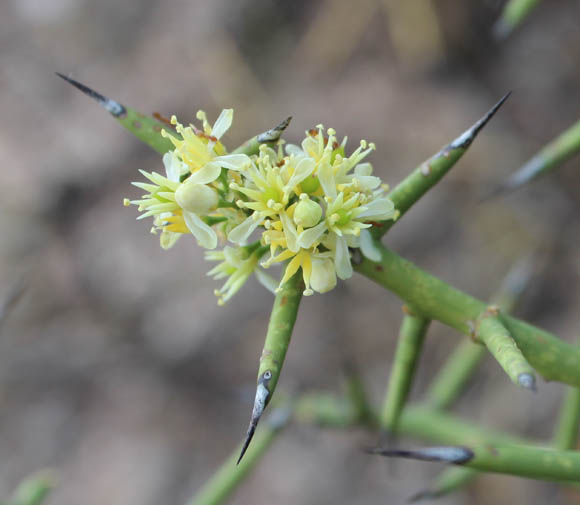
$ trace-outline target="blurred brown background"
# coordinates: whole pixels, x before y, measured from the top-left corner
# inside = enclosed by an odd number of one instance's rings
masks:
[[[441,278],[483,299],[489,298],[515,259],[537,249],[543,261],[517,313],[571,341],[579,331],[579,159],[570,162],[556,173],[512,195],[481,204],[479,196],[521,165],[541,146],[580,117],[580,4],[572,0],[545,1],[509,39],[499,44],[491,39],[491,28],[504,2],[362,0],[358,2],[332,0],[280,2],[272,0],[217,1],[7,0],[0,5],[1,90],[0,301],[21,281],[27,287],[0,328],[0,496],[7,496],[21,479],[47,466],[58,472],[60,483],[47,504],[183,505],[243,438],[249,417],[257,366],[272,297],[252,279],[224,309],[217,306],[212,290],[219,285],[204,275],[210,267],[192,240],[182,240],[169,253],[161,250],[146,221],[135,222],[136,210],[122,207],[123,196],[136,197],[137,169],[161,170],[161,159],[120,127],[94,103],[54,75],[58,70],[121,102],[148,113],[177,114],[185,123],[201,107],[214,119],[223,107],[236,107],[235,123],[225,139],[231,147],[291,114],[294,118],[285,138],[298,142],[306,129],[320,122],[349,137],[354,147],[362,137],[378,144],[372,159],[376,171],[391,185],[469,126],[510,88],[515,93],[448,177],[409,213],[388,237],[387,245]],[[360,454],[360,445],[375,441],[365,433],[290,426],[229,503],[328,504],[399,504],[441,470],[441,466],[400,461],[392,473],[384,463]],[[360,369],[376,402],[383,394],[401,316],[399,300],[357,276],[328,294],[305,298],[278,390],[341,389],[343,356],[349,356]],[[548,438],[563,390],[562,385],[540,382],[537,396],[518,390],[489,359],[456,411],[478,423]],[[467,490],[439,503],[580,503],[579,498],[554,485],[502,476],[484,476]],[[412,394],[417,398],[460,336],[436,323],[431,330]]]

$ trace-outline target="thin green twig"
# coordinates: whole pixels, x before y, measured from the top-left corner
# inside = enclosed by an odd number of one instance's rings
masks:
[[[518,26],[519,26],[535,7],[539,4],[540,0],[508,0],[508,1],[503,10],[501,16],[494,26],[494,32],[495,36],[501,39],[506,37]]]
[[[396,432],[398,421],[408,396],[426,333],[429,326],[430,320],[414,313],[413,309],[407,309],[401,327],[385,399],[379,421],[381,428]]]
[[[262,429],[256,434],[252,448],[248,450],[245,458],[238,466],[236,463],[241,447],[235,450],[231,455],[188,503],[188,505],[218,505],[224,502],[234,491],[261,459],[267,450],[286,424],[291,411],[289,407],[279,407],[272,412]]]
[[[378,264],[363,257],[354,269],[396,294],[426,317],[439,321],[467,335],[471,335],[477,318],[486,308],[486,304],[432,276],[396,254],[380,245],[382,259]],[[580,386],[580,349],[563,341],[546,331],[506,314],[500,314],[500,320],[506,327],[526,359],[545,379],[563,382],[571,385]]]
[[[463,155],[468,149],[479,133],[487,123],[495,114],[507,99],[511,92],[503,97],[481,118],[470,128],[427,160],[422,163],[390,192],[388,196],[393,202],[399,214],[397,221],[388,221],[380,223],[372,229],[373,236],[378,239],[384,235],[425,193],[439,182]]]
[[[553,170],[561,165],[580,151],[580,121],[578,121],[543,148],[511,176],[500,189],[503,190],[512,190],[524,185]]]
[[[489,307],[479,319],[476,324],[475,334],[476,338],[482,341],[498,363],[514,383],[528,389],[535,391],[535,378],[534,371],[525,358],[510,334],[498,317],[499,313],[498,309],[494,307]]]
[[[266,337],[259,365],[256,394],[251,418],[244,443],[238,461],[240,462],[251,441],[261,416],[272,398],[283,366],[286,353],[292,334],[304,288],[301,272],[299,271],[280,288],[276,295],[271,313]]]

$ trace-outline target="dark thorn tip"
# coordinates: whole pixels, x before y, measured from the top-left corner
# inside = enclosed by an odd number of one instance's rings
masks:
[[[292,120],[292,116],[289,116],[275,127],[269,130],[258,135],[257,138],[258,142],[263,143],[270,142],[274,142],[278,140],[284,131],[288,126]]]
[[[55,71],[55,74],[75,87],[86,95],[95,100],[116,118],[122,117],[126,114],[126,110],[123,105],[113,100],[108,98],[76,80]]]
[[[442,150],[442,153],[448,152],[454,149],[461,148],[468,148],[479,133],[496,113],[509,97],[513,91],[510,90],[482,117],[471,127],[449,144],[446,148]]]
[[[243,444],[241,452],[235,465],[239,465],[246,452],[255,433],[255,432],[257,425],[257,421],[254,425],[252,418],[252,420],[249,427]]]

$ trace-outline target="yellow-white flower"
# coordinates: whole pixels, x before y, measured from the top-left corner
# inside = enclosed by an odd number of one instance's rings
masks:
[[[225,284],[219,289],[215,291],[219,304],[223,305],[238,291],[254,272],[259,281],[269,289],[273,290],[275,285],[274,281],[257,266],[260,255],[257,251],[248,251],[248,249],[243,247],[231,247],[227,246],[221,251],[208,251],[205,255],[206,259],[210,261],[217,261],[220,263],[206,274],[213,277],[217,280],[227,278]]]
[[[243,244],[257,227],[263,224],[266,219],[275,217],[284,211],[288,204],[293,188],[297,186],[314,171],[314,161],[307,158],[283,158],[272,149],[264,145],[260,150],[260,154],[255,163],[246,164],[240,171],[247,183],[243,186],[237,183],[233,183],[229,186],[246,197],[247,201],[240,199],[236,203],[239,208],[252,210],[252,214],[229,233],[228,239],[234,243]]]
[[[233,119],[233,109],[224,109],[212,128],[208,123],[204,111],[198,112],[198,119],[202,120],[203,133],[195,130],[193,126],[183,127],[173,115],[171,121],[182,138],[180,139],[163,132],[164,136],[170,138],[176,149],[163,155],[163,161],[166,171],[166,177],[154,172],[140,171],[151,183],[132,183],[136,186],[148,192],[141,199],[128,202],[139,206],[139,210],[144,212],[138,219],[154,216],[154,231],[161,230],[160,244],[164,248],[171,248],[183,232],[193,234],[200,246],[211,250],[217,246],[217,233],[202,219],[218,209],[219,199],[215,183],[223,169],[238,170],[252,161],[245,154],[234,154],[228,155],[220,141],[221,136],[229,129]]]

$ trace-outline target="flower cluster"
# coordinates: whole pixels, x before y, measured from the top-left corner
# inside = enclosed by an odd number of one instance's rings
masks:
[[[345,155],[346,137],[339,144],[334,129],[324,130],[322,124],[309,131],[300,146],[279,144],[274,148],[262,143],[256,155],[228,154],[220,139],[232,124],[233,109],[223,110],[213,127],[209,124],[204,113],[200,111],[196,117],[203,122],[201,131],[192,125],[185,127],[172,117],[171,121],[178,136],[163,132],[173,143],[174,149],[163,156],[166,174],[140,172],[150,181],[132,183],[147,193],[141,199],[124,202],[134,204],[143,212],[138,219],[152,216],[154,220],[153,233],[160,232],[161,247],[171,248],[182,234],[192,234],[203,248],[214,250],[220,237],[222,242],[231,242],[221,251],[208,251],[206,259],[220,263],[208,273],[218,279],[227,278],[225,285],[216,292],[222,304],[234,295],[254,272],[267,287],[273,290],[282,285],[300,269],[305,284],[304,295],[332,290],[338,279],[348,279],[352,274],[349,248],[360,248],[363,255],[377,261],[381,258],[369,230],[373,223],[396,218],[397,213],[392,202],[385,194],[387,188],[378,177],[372,175],[372,166],[364,160],[375,147],[363,140],[350,156]],[[285,270],[278,284],[261,269],[286,261]],[[246,245],[255,234],[257,240]]]

